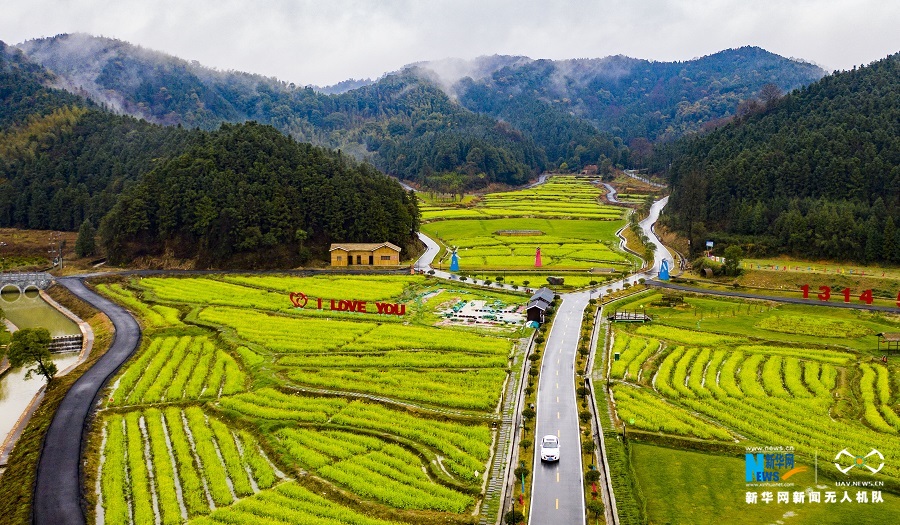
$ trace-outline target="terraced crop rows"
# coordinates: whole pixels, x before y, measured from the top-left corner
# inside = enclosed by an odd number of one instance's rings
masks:
[[[163,305],[149,305],[141,301],[134,292],[118,284],[98,284],[97,288],[103,293],[113,298],[138,315],[147,329],[174,327],[183,326],[177,309]]]
[[[508,340],[467,332],[456,332],[449,338],[443,330],[432,327],[403,325],[392,323],[378,324],[372,322],[290,318],[224,307],[207,307],[200,312],[199,320],[233,329],[241,339],[277,353],[288,354],[277,361],[282,376],[297,385],[330,390],[341,390],[393,398],[404,401],[440,407],[490,412],[497,406],[506,374],[507,359],[511,346]],[[460,356],[461,361],[452,361],[455,371],[441,370],[448,362],[444,353]]]
[[[316,471],[325,478],[347,487],[360,495],[367,496],[397,508],[462,512],[475,502],[472,497],[435,482],[428,474],[420,458],[403,447],[385,442],[376,438],[337,431],[320,431],[302,428],[298,429],[282,428],[276,435],[291,456],[298,460],[305,468]]]
[[[261,442],[286,473],[312,471],[341,490],[354,494],[368,511],[393,507],[399,511],[464,514],[474,506],[491,453],[492,432],[485,418],[498,406],[513,343],[502,335],[428,326],[435,306],[420,300],[424,314],[401,318],[319,311],[314,315],[294,310],[285,291],[397,301],[397,295],[414,296],[423,277],[378,277],[369,289],[359,277],[296,278],[267,275],[188,279],[146,278],[132,283],[138,290],[117,286],[109,291],[136,303],[132,309],[142,317],[167,312],[189,312],[182,325],[159,325],[114,383],[103,421],[107,422],[99,495],[107,522],[178,523],[193,519],[203,523],[277,522],[288,519],[303,523],[387,523],[365,517],[344,505],[314,504],[308,499],[281,506],[285,492],[276,484],[273,465],[259,453]],[[299,435],[340,442],[348,451],[351,433],[367,434],[368,447],[349,455],[298,444]],[[250,431],[235,432],[211,414],[210,408]],[[157,461],[155,456],[169,456],[169,463]]]
[[[438,369],[415,370],[379,369],[348,370],[296,368],[285,376],[299,384],[328,389],[341,389],[397,398],[437,406],[484,411],[491,411],[497,403],[502,385],[507,373],[504,368],[446,371]]]
[[[287,523],[296,524],[325,525],[402,525],[396,522],[375,519],[324,498],[295,483],[282,483],[272,490],[264,491],[245,499],[230,507],[218,509],[207,516],[191,521],[192,525],[212,525],[216,524],[233,525],[282,525]]]
[[[622,208],[600,204],[598,199],[605,191],[585,181],[569,177],[557,176],[536,187],[512,192],[494,193],[485,195],[476,206],[466,208],[434,206],[425,206],[421,208],[423,221],[458,219],[501,217],[577,218],[582,219],[619,219],[622,214]]]
[[[239,499],[273,486],[277,480],[273,467],[262,454],[254,438],[245,431],[234,431],[218,420],[206,417],[199,408],[193,407],[183,410],[171,407],[164,410],[150,409],[111,415],[105,418],[103,426],[107,435],[100,478],[104,524],[147,523],[179,524],[190,518],[207,514],[217,507],[229,505]]]
[[[223,398],[217,402],[223,408],[246,414],[251,417],[300,423],[333,424],[385,433],[418,442],[433,448],[444,457],[443,462],[461,480],[472,481],[479,479],[473,472],[483,472],[490,453],[491,433],[487,426],[425,419],[403,411],[361,401],[348,401],[342,398],[319,398],[288,394],[271,389],[261,389],[256,391]]]
[[[224,282],[268,290],[280,291],[285,293],[294,292],[302,292],[312,298],[342,298],[350,289],[354,299],[364,301],[380,301],[393,299],[399,296],[408,288],[424,282],[424,277],[414,276],[401,280],[394,277],[371,275],[363,277],[349,276],[322,276],[315,279],[304,279],[299,281],[297,277],[275,276],[255,276],[225,275],[220,278]]]
[[[469,271],[500,269],[534,269],[536,247],[542,249],[542,265],[550,270],[569,269],[585,269],[599,266],[610,267],[623,267],[632,265],[628,256],[616,250],[618,243],[614,234],[623,224],[623,208],[601,204],[599,198],[604,191],[584,180],[561,176],[550,178],[547,182],[534,188],[505,193],[488,194],[467,208],[451,207],[429,207],[423,211],[423,231],[430,236],[440,239],[447,245],[457,247],[462,267]],[[499,233],[517,230],[539,231],[541,235],[533,236],[508,235]]]
[[[744,344],[740,338],[695,332],[694,338],[689,330],[657,325],[637,328],[635,333],[670,341],[664,357],[655,363],[638,360],[652,340],[619,330],[613,350],[620,349],[623,357],[611,367],[611,377],[634,382],[630,368],[656,369],[651,386],[670,404],[661,403],[655,394],[633,386],[617,385],[614,389],[619,417],[632,422],[631,427],[710,439],[729,439],[728,433],[707,421],[715,421],[739,435],[765,442],[772,436],[779,436],[779,443],[789,444],[811,457],[816,450],[841,450],[847,442],[878,444],[883,453],[900,454],[900,442],[885,439],[884,434],[897,434],[900,429],[900,418],[891,403],[894,398],[887,368],[879,364],[861,364],[860,390],[864,404],[863,425],[851,420],[833,418],[829,412],[835,401],[833,394],[842,368],[847,372],[854,355],[842,351]],[[884,467],[889,475],[898,476],[900,469],[896,465]],[[690,346],[690,339],[712,347]]]
[[[210,398],[233,394],[243,389],[247,377],[232,357],[223,351],[217,349],[207,337],[183,336],[155,337],[146,349],[142,350],[137,359],[129,364],[124,373],[116,383],[109,400],[110,406],[118,406]]]

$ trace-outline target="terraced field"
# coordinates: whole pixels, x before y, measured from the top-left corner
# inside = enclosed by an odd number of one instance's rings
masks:
[[[555,218],[568,218],[613,220],[621,218],[622,209],[614,206],[602,205],[597,198],[606,192],[586,181],[564,176],[555,176],[537,187],[517,191],[487,194],[475,202],[468,202],[459,207],[452,207],[429,204],[420,206],[423,221],[455,219],[487,219],[500,217]]]
[[[102,427],[105,442],[103,460],[100,467],[101,513],[97,516],[107,523],[152,523],[158,518],[161,523],[170,524],[182,523],[188,519],[207,514],[215,508],[229,505],[240,498],[252,495],[273,486],[278,479],[274,468],[261,450],[255,438],[246,432],[233,429],[217,419],[207,417],[199,407],[180,408],[170,407],[165,409],[152,408],[112,414],[104,418]]]
[[[625,268],[631,265],[629,257],[618,250],[615,232],[625,224],[623,208],[600,204],[599,198],[603,191],[586,180],[558,176],[532,189],[487,195],[464,208],[432,207],[424,210],[422,231],[431,237],[439,239],[447,246],[457,247],[462,271],[534,269],[536,248],[541,247],[542,266],[550,270],[582,270],[597,267]],[[441,257],[448,257],[446,250]]]
[[[881,363],[874,334],[881,331],[898,331],[900,320],[892,316],[802,306],[792,307],[718,299],[687,297],[669,307],[660,294],[649,292],[615,303],[611,309],[642,308],[654,318],[652,323],[640,326],[613,324],[606,369],[596,373],[609,378],[616,421],[627,424],[628,429],[652,433],[664,442],[671,437],[705,441],[725,449],[752,446],[793,446],[798,465],[812,466],[819,459],[818,485],[834,483],[838,473],[827,461],[842,449],[877,449],[887,458],[900,456],[900,369],[895,362]],[[732,513],[728,519],[756,519],[758,513],[743,502],[743,492],[735,492],[725,504],[715,490],[683,489],[696,497],[713,498]],[[638,487],[623,486],[649,500],[681,501],[681,491],[653,481]],[[900,497],[887,493],[884,507],[858,510],[866,523],[879,521],[877,516],[896,516],[900,510]],[[865,479],[888,480],[891,492],[900,486],[900,466],[887,461],[877,477],[866,477],[867,472],[854,472],[853,480]],[[626,477],[637,471],[645,481],[678,465],[619,464]],[[676,503],[677,512],[655,503],[647,506],[650,522],[691,509]],[[639,504],[628,506],[623,522],[636,522],[642,514]],[[814,485],[812,474],[794,477],[801,490]],[[833,517],[839,521],[852,520],[853,512],[836,508]],[[819,515],[796,505],[784,509],[800,516]],[[679,440],[677,446],[707,450],[708,446],[684,445],[691,441]],[[744,479],[740,470],[734,479]],[[697,522],[714,523],[705,518]],[[802,518],[798,523],[813,523]]]
[[[110,386],[91,442],[99,463],[95,511],[97,523],[280,523],[353,524],[420,523],[471,523],[491,454],[494,436],[490,423],[499,404],[515,339],[525,333],[519,327],[499,326],[489,331],[432,326],[438,317],[433,310],[441,303],[471,293],[464,290],[444,291],[428,285],[424,277],[287,277],[270,275],[187,278],[149,278],[101,286],[101,290],[131,308],[145,325],[144,345]],[[313,299],[353,297],[369,301],[407,302],[407,317],[293,308],[287,293],[301,290]],[[312,494],[327,485],[352,496],[330,501]],[[491,292],[491,297],[511,303],[525,299]]]
[[[805,458],[812,458],[817,451],[839,451],[851,443],[863,443],[892,455],[900,454],[900,441],[893,437],[900,433],[900,409],[895,365],[884,366],[871,354],[862,354],[850,348],[795,341],[793,345],[784,344],[784,333],[805,340],[813,326],[822,326],[829,335],[835,326],[856,330],[857,336],[870,332],[880,324],[883,330],[896,329],[897,321],[875,316],[864,317],[856,324],[828,318],[829,310],[792,309],[798,314],[786,314],[781,308],[748,310],[746,304],[720,301],[720,315],[694,323],[707,328],[700,330],[665,325],[673,318],[680,324],[685,312],[678,312],[667,317],[669,308],[647,308],[655,322],[638,327],[615,326],[611,351],[620,355],[619,360],[611,360],[608,371],[619,416],[634,428],[706,439],[745,440],[765,445],[776,435],[779,444],[794,446]],[[683,310],[710,306],[709,299],[687,299]],[[900,479],[900,465],[885,465],[884,474]],[[777,334],[779,341],[765,341],[766,333]],[[754,327],[753,335],[742,333],[746,327]],[[706,331],[727,328],[731,334]],[[644,296],[644,304],[654,302],[652,297]],[[797,320],[790,323],[777,323],[786,318]],[[744,317],[737,313],[743,307]]]

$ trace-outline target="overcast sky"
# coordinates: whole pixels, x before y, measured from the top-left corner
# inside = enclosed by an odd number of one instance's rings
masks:
[[[781,55],[809,60],[830,71],[865,64],[900,51],[900,1],[891,0],[256,0],[4,0],[0,20],[0,39],[9,44],[61,33],[82,32],[116,38],[215,67],[253,72],[300,84],[328,85],[350,78],[374,78],[412,62],[453,57],[466,58],[494,54],[525,55],[534,58],[593,58],[619,54],[657,60],[686,60],[733,47],[756,45]]]

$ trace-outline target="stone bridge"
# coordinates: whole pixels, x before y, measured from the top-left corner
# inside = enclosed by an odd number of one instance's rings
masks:
[[[0,273],[0,292],[9,292],[11,287],[22,293],[32,288],[42,290],[47,288],[53,283],[53,276],[48,273],[42,272],[37,273]]]

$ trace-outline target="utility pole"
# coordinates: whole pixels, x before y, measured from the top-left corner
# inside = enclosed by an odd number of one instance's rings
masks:
[[[54,261],[54,265],[58,265],[59,269],[63,270],[63,250],[65,246],[65,241],[62,237],[61,232],[52,232],[50,235],[50,239],[49,243],[50,247],[48,251],[51,255],[55,255]]]

